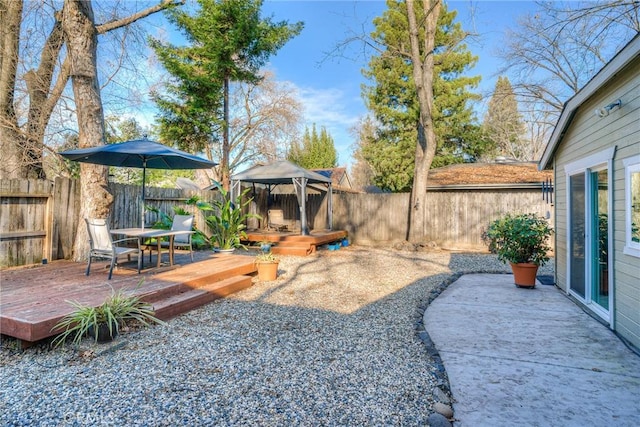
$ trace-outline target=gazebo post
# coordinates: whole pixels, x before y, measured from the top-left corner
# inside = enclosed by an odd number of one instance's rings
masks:
[[[235,198],[240,194],[240,181],[238,180],[231,180],[230,189],[230,199],[235,202]]]
[[[332,183],[329,183],[328,186],[328,229],[332,231],[332,221],[333,217],[332,212],[333,208],[332,193]]]
[[[301,223],[301,235],[309,235],[309,231],[307,223],[306,208],[306,192],[307,178],[301,177],[299,178],[293,178],[294,187],[296,190],[296,195],[299,196],[300,219]]]

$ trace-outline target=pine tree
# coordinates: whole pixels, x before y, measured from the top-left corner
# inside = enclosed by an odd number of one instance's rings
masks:
[[[496,150],[496,154],[510,158],[521,160],[532,160],[525,158],[528,151],[523,145],[524,143],[523,135],[525,131],[525,127],[521,115],[518,110],[518,104],[511,84],[507,77],[500,76],[497,81],[495,89],[489,103],[483,126],[488,138],[495,144]]]
[[[259,71],[271,55],[275,53],[289,40],[302,30],[302,23],[291,25],[284,21],[275,23],[268,18],[260,18],[262,0],[198,0],[199,8],[193,16],[177,8],[168,12],[169,19],[180,28],[191,45],[180,47],[152,39],[150,44],[167,70],[174,78],[164,94],[154,94],[154,99],[161,111],[160,132],[162,139],[178,144],[180,148],[193,152],[205,151],[210,155],[212,144],[222,145],[219,169],[220,180],[227,189],[230,171],[229,156],[231,148],[229,137],[229,82],[242,82],[255,83],[261,80]]]
[[[407,191],[411,189],[413,178],[413,167],[420,107],[413,78],[411,62],[392,51],[387,50],[372,58],[364,75],[372,81],[372,86],[363,86],[363,95],[379,126],[374,139],[370,139],[360,153],[374,171],[374,183],[382,188],[394,191]],[[486,140],[482,138],[470,102],[480,97],[470,92],[479,83],[480,77],[463,76],[464,72],[473,66],[477,60],[468,50],[465,44],[457,43],[465,37],[460,23],[454,23],[456,11],[448,11],[444,3],[438,19],[433,79],[434,107],[432,115],[437,141],[437,151],[431,166],[435,167],[451,163],[464,161],[465,155],[477,158],[486,148]],[[406,15],[406,4],[388,1],[389,9],[383,16],[374,20],[376,29],[372,35],[374,39],[387,46],[408,45],[408,25]]]
[[[315,125],[313,123],[311,131],[306,126],[301,145],[298,143],[293,143],[286,159],[306,169],[312,169],[331,168],[336,167],[338,158],[333,139],[324,126],[322,127],[319,136]]]

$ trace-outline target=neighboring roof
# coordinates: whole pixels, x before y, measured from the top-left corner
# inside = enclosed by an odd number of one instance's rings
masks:
[[[318,173],[331,179],[332,181],[334,191],[353,192],[359,192],[361,191],[354,190],[348,175],[346,167],[334,167],[336,168],[313,169],[312,171]]]
[[[312,169],[312,171],[320,174],[326,177],[331,178],[334,185],[341,185],[344,178],[346,178],[347,171],[346,167],[337,167],[333,168]]]
[[[545,150],[539,163],[538,168],[543,169],[549,167],[554,154],[563,137],[570,125],[579,107],[624,68],[637,58],[640,54],[640,32],[619,52],[579,91],[565,103],[564,107]]]
[[[274,162],[270,164],[255,166],[237,174],[231,176],[231,180],[266,184],[272,184],[291,183],[292,178],[307,178],[309,183],[331,183],[331,179],[315,172],[305,169],[285,160]]]
[[[553,178],[553,171],[539,171],[536,166],[536,162],[509,162],[505,163],[469,163],[455,164],[430,170],[428,178],[428,187],[448,186],[491,185],[538,184]]]

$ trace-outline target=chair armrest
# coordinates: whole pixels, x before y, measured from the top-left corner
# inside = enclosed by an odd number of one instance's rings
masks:
[[[130,237],[132,238],[127,238],[115,240],[113,242],[114,246],[115,245],[120,242],[131,241],[136,241],[138,249],[140,249],[140,239],[136,237]]]

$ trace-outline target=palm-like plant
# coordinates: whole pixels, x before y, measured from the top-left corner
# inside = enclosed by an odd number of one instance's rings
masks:
[[[202,202],[198,202],[197,206],[200,210],[215,213],[205,217],[205,220],[212,230],[211,242],[214,247],[225,250],[240,247],[247,249],[240,241],[247,239],[246,230],[246,221],[250,218],[261,218],[255,214],[245,213],[247,207],[253,199],[250,198],[243,202],[243,200],[251,189],[246,189],[232,201],[229,191],[223,189],[220,185],[216,183],[220,197],[212,203]]]

